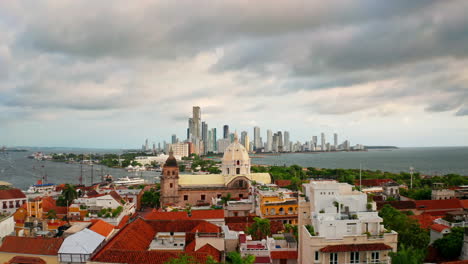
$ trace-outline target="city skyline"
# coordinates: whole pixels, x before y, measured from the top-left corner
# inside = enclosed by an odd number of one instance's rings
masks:
[[[187,138],[184,132],[192,105],[201,106],[211,128],[217,128],[218,138],[223,134],[222,126],[229,123],[230,131],[249,129],[250,140],[254,139],[250,127],[259,126],[264,137],[266,130],[291,132],[292,138],[302,141],[324,132],[333,144],[333,132],[366,145],[425,146],[468,146],[468,100],[466,72],[468,68],[468,19],[463,11],[468,8],[468,1],[347,1],[298,1],[272,5],[268,3],[222,2],[212,7],[209,1],[180,3],[100,1],[39,1],[34,3],[18,1],[1,1],[0,6],[0,95],[0,145],[117,148],[137,148],[145,138],[171,141],[170,135],[176,131],[179,139]],[[177,14],[178,19],[172,19],[164,14]]]

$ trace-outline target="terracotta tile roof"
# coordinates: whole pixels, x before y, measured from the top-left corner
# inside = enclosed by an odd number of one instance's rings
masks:
[[[117,201],[120,203],[120,202],[122,199],[122,198],[117,192],[113,191],[112,191],[108,194],[111,196]]]
[[[271,263],[271,261],[270,257],[259,256],[258,255],[255,259],[254,263],[262,263],[260,264],[267,263]]]
[[[408,216],[411,218],[417,220],[420,225],[421,228],[427,229],[433,224],[435,219],[439,218],[440,217],[430,215],[428,214],[423,214],[419,215],[414,215]]]
[[[7,189],[3,190],[0,190],[0,200],[17,199],[25,199],[26,197],[24,193],[19,189]]]
[[[114,229],[114,226],[100,219],[96,220],[92,220],[93,224],[89,227],[87,228],[105,237],[109,236]]]
[[[276,180],[275,183],[277,186],[282,187],[286,187],[290,185],[291,185],[291,180]]]
[[[450,229],[450,227],[445,225],[439,224],[434,224],[430,226],[430,229],[436,231],[440,233],[441,232],[445,230],[446,229]]]
[[[194,238],[194,234],[190,232],[221,232],[220,227],[202,220],[166,220],[162,221],[156,220],[144,220],[138,217],[136,220],[124,226],[93,258],[94,261],[128,263],[162,263],[167,261],[167,257],[153,253],[148,253],[147,249],[157,232],[188,232],[187,241],[188,246]],[[135,254],[135,259],[124,257],[125,253],[121,253],[127,251],[128,255]],[[199,253],[195,253],[206,258],[208,253]],[[155,258],[154,262],[151,258],[151,255]],[[118,256],[114,258],[114,252]],[[211,249],[205,249],[207,252]]]
[[[382,186],[386,183],[392,182],[396,182],[391,179],[365,179],[361,180],[363,186],[373,187],[374,186]],[[359,186],[360,184],[359,180],[356,180],[355,183],[356,186]]]
[[[154,210],[143,217],[148,220],[187,220],[191,219],[195,220],[218,219],[224,219],[224,210],[191,210],[191,216],[189,216],[187,212],[183,211],[171,212],[163,212]]]
[[[246,243],[247,239],[246,234],[239,234],[239,242],[242,243]]]
[[[33,257],[19,256],[15,256],[7,262],[5,263],[8,264],[46,264],[46,261],[38,257]]]
[[[114,249],[115,250],[109,250],[98,256],[91,259],[97,262],[115,263],[138,264],[163,264],[173,258],[176,258],[181,255],[186,254],[192,256],[201,263],[206,263],[207,258],[208,254],[204,253],[192,252],[173,252],[163,251],[165,252],[157,251],[130,251]],[[217,261],[221,261],[218,258]]]
[[[411,209],[416,209],[416,205],[415,201],[384,201],[380,202],[376,202],[377,204],[377,210],[380,210],[384,205],[388,204],[395,208],[396,209],[400,210]]]
[[[57,255],[60,247],[63,241],[63,238],[52,238],[30,237],[24,237],[8,236],[4,238],[4,241],[0,248],[0,252],[5,252],[22,254],[45,255]]]
[[[322,252],[342,252],[361,251],[374,251],[389,250],[393,249],[391,247],[383,243],[373,243],[371,244],[356,244],[334,245],[329,245],[319,250]]]
[[[463,208],[466,209],[468,208],[468,200],[460,200],[460,202]]]
[[[206,244],[200,248],[195,252],[200,253],[205,253],[210,256],[212,256],[215,260],[220,261],[221,257],[221,252],[215,248],[210,244]]]
[[[298,252],[296,251],[271,251],[271,255],[272,259],[298,259]]]
[[[459,199],[449,199],[445,200],[417,200],[415,201],[416,207],[416,209],[421,210],[444,210],[455,209],[459,209],[463,208],[463,207]]]
[[[56,200],[49,196],[41,197],[43,210],[45,212],[50,212],[48,211],[53,210],[59,215],[66,215],[67,213],[67,207],[65,206],[57,206],[56,204]]]
[[[121,220],[118,225],[119,226],[114,227],[117,229],[122,229],[128,222],[130,218],[130,215],[125,215]]]

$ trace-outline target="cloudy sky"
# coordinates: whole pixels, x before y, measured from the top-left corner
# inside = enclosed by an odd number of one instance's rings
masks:
[[[468,146],[468,1],[393,0],[389,1],[362,0],[296,1],[191,1],[123,1],[0,0],[0,145],[61,146],[116,148],[139,147],[145,138],[155,141],[169,140],[172,132],[183,138],[192,106],[199,105],[202,109],[202,118],[219,130],[225,123],[238,131],[247,130],[252,134],[254,125],[275,130],[289,130],[293,140],[307,140],[323,131],[331,138],[331,133],[338,132],[341,140],[347,138],[354,144],[413,146]]]

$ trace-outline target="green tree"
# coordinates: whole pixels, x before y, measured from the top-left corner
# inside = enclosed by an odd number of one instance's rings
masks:
[[[227,193],[227,195],[220,198],[223,205],[226,206],[227,206],[229,200],[230,202],[231,198],[231,193]]]
[[[227,258],[226,263],[231,264],[253,264],[255,261],[255,256],[251,255],[249,255],[242,257],[240,253],[238,252],[229,252]]]
[[[270,220],[268,219],[264,219],[257,217],[254,218],[254,223],[248,228],[247,233],[251,235],[252,235],[253,239],[258,240],[263,239],[270,235],[271,235],[271,229]]]
[[[423,229],[421,229],[417,221],[408,217],[407,215],[401,212],[387,204],[380,210],[379,214],[383,219],[383,223],[386,229],[393,230],[398,232],[398,238],[399,246],[403,245],[416,249],[426,249],[429,242],[429,235],[427,231]]]
[[[47,219],[55,219],[57,218],[56,211],[53,209],[52,209],[48,211],[46,215]]]
[[[460,255],[463,244],[464,234],[464,228],[457,227],[452,228],[450,233],[441,238],[434,241],[434,247],[438,249],[442,256],[447,259],[456,259]]]
[[[158,208],[160,203],[160,192],[156,190],[153,188],[152,187],[149,191],[145,191],[142,196],[141,201],[142,205],[145,206],[156,208]]]
[[[184,254],[182,254],[175,258],[172,258],[165,262],[164,264],[216,264],[217,262],[210,256],[207,257],[206,261],[202,263],[202,262],[199,261],[194,257],[190,255]]]
[[[296,191],[300,190],[300,189],[302,185],[302,181],[301,179],[297,177],[293,177],[292,179],[291,177],[291,184],[287,187],[291,190]]]
[[[78,199],[78,194],[74,186],[70,184],[66,183],[64,187],[60,196],[57,200],[57,205],[62,206],[68,206],[73,203],[73,202],[77,197]]]
[[[423,263],[423,261],[425,257],[425,251],[422,249],[416,249],[409,247],[407,247],[402,244],[397,252],[390,252],[389,255],[391,256],[392,260],[392,264],[418,264]]]

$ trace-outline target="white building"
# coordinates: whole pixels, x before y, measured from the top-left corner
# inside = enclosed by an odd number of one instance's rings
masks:
[[[13,216],[14,215],[4,215],[0,214],[0,241],[3,241],[3,239],[6,235],[7,236],[14,234],[15,229],[15,222]]]
[[[27,200],[26,196],[20,189],[6,188],[8,189],[4,189],[0,190],[0,213],[6,214],[10,214],[16,212],[16,210],[22,206]]]
[[[185,142],[179,142],[177,143],[171,144],[169,145],[169,149],[172,149],[173,152],[175,157],[179,157],[180,160],[180,157],[188,157],[190,153],[189,152],[189,144]]]
[[[94,251],[105,241],[105,237],[95,232],[85,228],[78,232],[65,238],[58,252],[59,263],[86,263]]]
[[[388,253],[397,249],[397,233],[393,231],[387,231],[382,224],[383,220],[376,211],[375,202],[368,202],[366,194],[353,189],[353,185],[329,180],[327,181],[314,181],[303,185],[305,199],[300,199],[299,204],[299,263],[308,263],[313,259],[317,263],[329,264],[346,263],[391,263]]]

